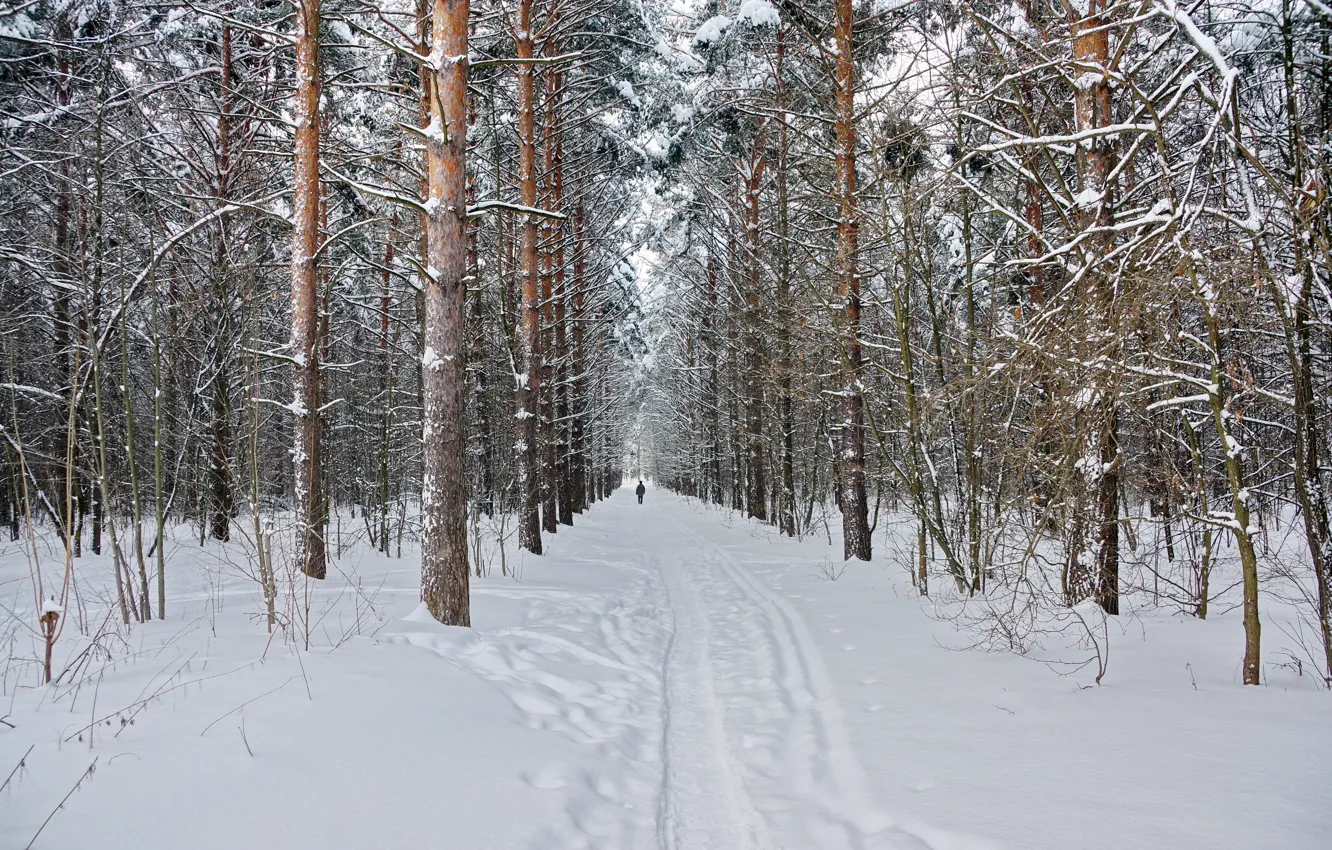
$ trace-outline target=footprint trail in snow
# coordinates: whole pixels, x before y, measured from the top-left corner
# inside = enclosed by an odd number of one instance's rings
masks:
[[[644,508],[618,495],[599,507],[595,528],[614,531],[591,539],[568,534],[567,550],[525,569],[533,576],[548,563],[567,563],[589,572],[598,590],[571,593],[521,584],[499,591],[528,606],[524,624],[467,635],[405,632],[388,639],[429,648],[501,689],[525,723],[587,746],[587,758],[579,764],[546,766],[523,776],[528,785],[565,796],[566,822],[542,826],[529,846],[534,850],[908,850],[935,846],[895,826],[872,802],[820,657],[805,625],[791,605],[704,535],[713,519],[694,513],[682,500],[657,493]]]

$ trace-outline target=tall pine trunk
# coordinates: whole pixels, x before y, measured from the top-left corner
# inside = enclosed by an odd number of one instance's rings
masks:
[[[586,302],[585,276],[586,272],[584,235],[585,209],[581,186],[576,193],[572,231],[572,302],[571,306],[572,372],[569,466],[570,465],[570,495],[574,512],[582,512],[588,505],[586,471],[587,466],[585,414],[588,408],[585,344]]]
[[[791,258],[788,175],[789,161],[789,137],[787,121],[784,114],[779,119],[775,181],[777,196],[777,295],[778,395],[781,460],[781,483],[777,506],[777,519],[781,531],[788,536],[796,536],[794,462],[794,429],[792,389],[792,320],[793,316],[791,291],[792,265]],[[788,103],[782,77],[787,29],[779,29],[777,36],[775,71],[778,108],[785,111]]]
[[[1070,602],[1091,596],[1108,614],[1118,614],[1120,460],[1119,456],[1118,403],[1110,376],[1098,376],[1087,414],[1088,443],[1081,457],[1097,459],[1093,465],[1084,462],[1073,474],[1073,520],[1068,562]],[[1110,24],[1104,0],[1088,0],[1087,16],[1070,21],[1073,32],[1073,57],[1076,69],[1103,68],[1101,75],[1082,71],[1077,79],[1074,106],[1076,131],[1084,132],[1105,127],[1113,122],[1110,76]],[[1117,157],[1112,139],[1100,135],[1077,149],[1081,197],[1095,199],[1082,202],[1081,227],[1106,233],[1112,222],[1112,176]],[[1082,260],[1088,264],[1086,301],[1088,334],[1108,329],[1110,350],[1095,350],[1092,355],[1115,363],[1120,345],[1115,286],[1109,269],[1102,267],[1112,248],[1109,236],[1097,235],[1086,241],[1089,249]],[[1088,526],[1095,528],[1095,550],[1089,550]]]
[[[518,458],[519,546],[534,554],[542,554],[542,544],[539,510],[540,490],[537,420],[541,395],[540,335],[541,327],[538,270],[537,223],[532,215],[523,213],[519,262],[522,294],[521,327],[518,335],[519,367],[522,371],[517,377],[516,416],[519,422]],[[521,63],[517,66],[520,199],[523,206],[535,207],[537,201],[534,96],[533,81],[532,0],[520,0],[515,50]]]
[[[291,297],[292,338],[291,347],[294,361],[293,444],[295,504],[297,531],[296,561],[307,576],[322,579],[326,574],[326,551],[323,528],[321,451],[319,337],[317,261],[320,196],[319,154],[320,126],[320,88],[319,49],[320,0],[302,0],[297,12],[296,121],[294,151],[293,234]]]
[[[431,276],[426,282],[423,369],[423,463],[422,510],[424,527],[422,553],[422,598],[434,618],[447,625],[470,626],[464,386],[465,382],[467,266],[466,147],[469,0],[435,0],[433,25],[431,121],[426,130],[429,191],[428,253]]]
[[[568,294],[566,288],[564,219],[553,220],[548,230],[552,242],[549,248],[552,270],[553,349],[550,356],[553,376],[553,419],[550,430],[554,451],[554,481],[559,525],[573,525],[569,453],[569,377],[570,359],[568,355]],[[561,112],[564,88],[564,73],[554,67],[548,74],[548,94],[547,149],[550,154],[548,169],[550,210],[562,213],[564,206],[564,140]],[[546,52],[551,56],[559,53],[557,42],[553,38],[547,42]]]
[[[859,338],[861,305],[858,265],[858,215],[857,204],[855,102],[853,47],[853,0],[837,0],[835,32],[836,134],[836,191],[840,205],[835,262],[837,285],[835,325],[839,332],[841,349],[841,444],[838,462],[840,474],[840,506],[843,519],[844,559],[870,560],[871,552],[865,472],[864,404],[861,386],[863,361]]]
[[[561,353],[555,345],[554,308],[554,222],[544,218],[539,227],[541,354],[540,359],[541,374],[540,415],[541,523],[543,531],[554,533],[558,532],[557,419],[555,408],[556,382],[556,362]],[[547,113],[542,135],[542,164],[540,202],[545,209],[554,208],[554,147],[557,131],[555,127],[553,73],[547,73],[542,80]]]
[[[760,212],[760,187],[766,159],[763,153],[763,134],[761,124],[744,175],[744,215],[746,254],[744,315],[746,335],[745,346],[744,408],[746,447],[746,479],[748,516],[762,520],[768,519],[766,464],[763,427],[764,413],[764,376],[766,360],[763,348],[763,332],[761,311]]]

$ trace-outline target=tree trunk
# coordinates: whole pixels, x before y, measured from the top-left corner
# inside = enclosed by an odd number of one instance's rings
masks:
[[[781,483],[776,512],[781,531],[788,536],[796,536],[794,468],[794,421],[793,417],[791,340],[792,334],[791,261],[788,178],[789,156],[788,126],[785,117],[780,116],[778,131],[778,147],[775,178],[777,194],[777,304],[779,425],[781,437]],[[779,108],[784,110],[787,105],[782,76],[784,62],[786,29],[778,29],[775,72]]]
[[[143,510],[134,435],[135,414],[132,399],[129,360],[128,306],[124,281],[123,256],[120,263],[120,307],[121,366],[120,385],[124,405],[126,458],[130,489],[132,517],[132,535],[136,566],[140,583],[139,588],[141,596],[139,606],[145,621],[152,618],[151,599],[151,587],[147,573],[143,543]]]
[[[520,271],[522,283],[522,317],[518,359],[522,372],[517,377],[516,417],[519,421],[518,459],[519,546],[534,554],[541,554],[542,546],[539,510],[540,496],[540,469],[538,465],[537,420],[541,395],[541,377],[540,346],[541,324],[538,271],[537,226],[535,216],[523,214],[522,219],[522,237],[520,257]],[[528,60],[517,66],[520,199],[524,206],[535,207],[537,200],[533,64]],[[516,50],[519,59],[531,60],[533,56],[532,27],[532,0],[520,0]]]
[[[585,212],[582,188],[579,186],[574,212],[572,240],[572,313],[571,320],[573,385],[571,402],[572,412],[570,423],[570,489],[574,512],[581,512],[588,507],[586,471],[587,466],[585,414],[588,408],[585,345],[586,303],[585,276],[586,270],[584,233]]]
[[[553,350],[551,358],[554,382],[553,420],[550,431],[554,449],[554,479],[559,525],[573,525],[569,456],[569,368],[567,322],[567,301],[564,240],[565,232],[563,220],[555,220],[548,231],[552,240],[549,250],[553,269]],[[561,213],[564,206],[563,164],[564,142],[560,111],[564,87],[564,73],[554,67],[548,74],[548,102],[547,141],[550,158],[548,170],[550,210]],[[552,38],[547,44],[546,53],[558,55],[557,43]]]
[[[424,527],[422,554],[422,598],[434,618],[447,625],[470,626],[464,392],[466,347],[465,332],[467,254],[466,147],[469,0],[435,0],[433,26],[431,122],[427,130],[429,197],[428,255],[432,276],[426,286],[423,366],[424,398],[422,515]]]
[[[154,393],[153,404],[153,455],[155,532],[153,550],[156,561],[158,606],[157,613],[159,619],[166,619],[165,542],[165,492],[162,420],[164,391],[161,358],[161,335],[159,331],[159,293],[155,275],[151,280],[152,294],[151,298],[152,364]]]
[[[1089,514],[1088,518],[1074,517],[1072,540],[1069,547],[1069,587],[1074,597],[1091,596],[1109,614],[1118,614],[1120,456],[1118,433],[1118,402],[1112,376],[1099,375],[1086,413],[1087,445],[1081,457],[1095,459],[1093,470],[1084,463],[1072,477],[1074,511]],[[1073,58],[1077,71],[1074,105],[1075,128],[1079,133],[1108,126],[1113,122],[1110,76],[1110,22],[1105,13],[1112,0],[1088,0],[1087,15],[1069,21],[1073,36]],[[1078,174],[1082,197],[1080,223],[1083,228],[1108,228],[1112,221],[1112,176],[1117,158],[1113,140],[1103,135],[1077,147]],[[1114,284],[1107,269],[1097,268],[1111,252],[1111,236],[1101,234],[1087,240],[1083,262],[1088,265],[1086,308],[1088,334],[1108,332],[1111,350],[1096,350],[1092,355],[1115,363],[1121,345]],[[1089,550],[1086,532],[1095,528],[1096,550]],[[1104,69],[1100,75],[1087,70],[1090,66]]]
[[[541,352],[540,363],[542,390],[540,397],[540,419],[541,515],[542,529],[549,533],[558,533],[558,478],[557,474],[558,430],[556,410],[556,363],[561,354],[555,342],[554,289],[554,226],[551,220],[543,218],[539,226]],[[554,148],[557,131],[555,127],[553,73],[544,74],[544,92],[547,109],[547,120],[542,135],[542,169],[540,202],[544,208],[552,208],[555,199],[553,182],[555,154]]]
[[[859,335],[860,311],[860,284],[858,272],[858,216],[856,192],[856,146],[853,44],[853,0],[837,0],[835,34],[836,57],[835,72],[836,94],[836,190],[840,205],[835,262],[838,292],[834,322],[839,332],[841,348],[841,399],[840,504],[843,520],[844,558],[870,560],[871,552],[864,460],[864,415],[861,382],[863,366]]]
[[[709,245],[705,269],[707,292],[707,308],[703,323],[708,355],[708,372],[704,394],[704,400],[708,455],[705,459],[711,502],[718,505],[723,504],[725,498],[722,474],[722,458],[723,450],[720,420],[720,371],[722,360],[720,334],[717,326],[718,310],[718,285],[713,246]]]
[[[393,346],[390,334],[390,313],[392,305],[390,291],[397,219],[396,214],[388,229],[385,242],[384,266],[381,282],[379,342],[380,350],[380,386],[382,397],[379,420],[379,457],[377,505],[378,518],[374,541],[385,555],[389,554],[390,521],[389,516],[390,485],[392,458],[392,439],[394,392]]]
[[[744,173],[746,250],[745,312],[746,346],[744,413],[745,417],[747,506],[749,516],[761,520],[768,519],[766,467],[763,427],[764,413],[764,385],[765,359],[762,342],[760,236],[760,185],[766,159],[762,152],[763,136],[761,126],[755,142],[755,149]]]
[[[233,347],[229,332],[232,320],[232,305],[229,299],[229,218],[225,213],[218,220],[213,245],[211,307],[213,326],[213,343],[214,372],[211,383],[211,451],[209,471],[210,513],[210,536],[224,542],[230,540],[230,525],[235,509],[231,467],[231,441],[230,364]],[[221,59],[215,171],[215,204],[220,207],[229,202],[232,166],[231,147],[232,73],[232,27],[223,26],[221,36]]]
[[[296,560],[305,575],[321,579],[326,576],[326,555],[323,525],[321,451],[319,333],[317,279],[320,191],[319,158],[320,120],[320,89],[319,50],[320,0],[302,0],[297,12],[296,120],[294,151],[293,233],[291,301],[295,401],[291,404],[294,421],[293,457],[297,541]]]
[[[1316,204],[1297,208],[1290,254],[1299,283],[1299,295],[1293,299],[1278,285],[1270,288],[1275,306],[1284,323],[1292,378],[1294,409],[1293,479],[1314,574],[1316,618],[1322,644],[1325,677],[1332,684],[1332,544],[1325,490],[1322,485],[1321,437],[1314,385],[1316,366],[1310,316],[1315,282],[1315,267],[1305,243],[1306,235],[1316,231]],[[1291,2],[1283,3],[1282,36],[1286,107],[1290,128],[1287,139],[1291,186],[1302,189],[1306,186],[1304,133],[1299,105]]]
[[[66,406],[73,411],[77,398],[77,377],[71,362],[75,359],[73,326],[69,292],[76,290],[72,257],[71,221],[73,214],[72,176],[70,162],[75,158],[71,155],[60,158],[54,222],[52,268],[55,286],[52,294],[53,314],[53,343],[56,366],[56,391],[64,393]],[[81,536],[76,529],[75,514],[80,505],[81,479],[79,472],[79,450],[76,426],[61,429],[55,456],[64,459],[64,466],[54,468],[52,478],[59,483],[51,490],[65,493],[60,532],[73,556],[81,555]],[[62,50],[57,53],[58,82],[56,92],[56,102],[62,113],[72,101],[71,72],[67,53]],[[57,39],[73,39],[67,21],[62,18],[56,28]]]

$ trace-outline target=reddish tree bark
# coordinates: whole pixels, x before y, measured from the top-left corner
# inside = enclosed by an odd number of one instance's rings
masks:
[[[516,405],[520,437],[517,448],[518,472],[519,546],[534,554],[542,554],[542,545],[539,511],[540,485],[537,421],[541,390],[540,338],[541,326],[538,269],[537,223],[533,215],[523,214],[519,263],[522,286],[522,322],[518,336],[519,362],[523,373],[516,377],[518,382]],[[520,0],[516,39],[518,92],[519,172],[520,197],[523,205],[534,209],[537,201],[535,127],[533,77],[532,0]]]
[[[426,130],[429,195],[427,200],[429,276],[426,282],[423,369],[423,468],[422,511],[424,528],[422,552],[422,598],[434,618],[447,625],[470,626],[465,421],[464,391],[466,347],[465,332],[467,257],[466,155],[469,0],[434,0],[433,27],[431,121]]]
[[[1085,532],[1076,531],[1070,549],[1069,584],[1078,598],[1091,595],[1108,614],[1119,614],[1119,485],[1118,404],[1108,387],[1101,388],[1089,412],[1091,433],[1087,456],[1097,456],[1100,473],[1091,476],[1083,468],[1074,484],[1087,490],[1078,500],[1087,502],[1096,533],[1095,562],[1085,557]],[[1111,176],[1117,156],[1113,139],[1102,135],[1077,148],[1078,169],[1082,194],[1092,193],[1096,199],[1082,203],[1081,227],[1106,229],[1088,242],[1089,250],[1084,261],[1093,266],[1088,275],[1091,322],[1115,329],[1118,325],[1114,285],[1107,270],[1096,268],[1111,251]],[[1076,129],[1080,132],[1105,127],[1113,123],[1112,94],[1109,80],[1110,50],[1110,21],[1106,13],[1113,0],[1088,0],[1086,16],[1079,15],[1070,3],[1066,7],[1073,36],[1073,59],[1078,72],[1074,100]]]
[[[561,353],[555,339],[554,293],[555,225],[550,219],[543,219],[539,227],[540,293],[541,303],[541,372],[542,390],[540,402],[540,457],[541,521],[543,532],[558,533],[558,477],[557,473],[558,431],[556,408],[556,375],[557,361]],[[542,135],[542,173],[540,183],[540,203],[544,209],[553,209],[555,202],[555,146],[558,130],[556,126],[554,72],[544,74],[546,120]],[[546,45],[548,51],[551,42],[547,38]]]
[[[551,456],[551,482],[558,524],[569,525],[573,524],[569,455],[569,372],[566,275],[565,270],[565,228],[563,219],[551,219],[547,228],[549,277],[552,289],[549,301],[552,324],[547,362],[551,381],[551,417],[548,425]],[[555,65],[547,74],[546,169],[548,190],[546,209],[562,213],[564,206],[564,138],[561,114],[565,82],[564,73]],[[553,36],[546,41],[545,52],[548,56],[559,55],[559,40]],[[552,28],[558,25],[558,8],[552,12]]]
[[[841,401],[840,504],[843,520],[844,558],[870,559],[871,553],[864,461],[864,415],[861,382],[863,359],[859,339],[861,302],[858,269],[858,215],[856,193],[856,146],[853,44],[853,0],[837,0],[835,32],[836,61],[834,70],[836,87],[836,190],[840,205],[835,262],[839,314],[834,317],[840,335],[842,362]]]

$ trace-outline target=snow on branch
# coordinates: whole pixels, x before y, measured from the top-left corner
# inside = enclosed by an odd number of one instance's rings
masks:
[[[183,239],[227,214],[246,208],[244,204],[228,203],[210,212],[172,234],[166,240],[151,258],[146,266],[125,289],[125,295],[113,309],[111,314],[97,340],[98,349],[105,346],[112,333],[118,326],[121,317],[128,304],[132,303],[159,264],[176,246]],[[264,203],[281,196],[281,191],[265,198]]]
[[[995,153],[1017,147],[1029,146],[1058,147],[1064,152],[1071,155],[1075,150],[1071,147],[1059,147],[1078,144],[1095,138],[1132,133],[1151,133],[1157,131],[1157,126],[1150,124],[1118,124],[1102,127],[1095,127],[1075,133],[1034,137],[1020,137],[1001,142],[976,147],[968,155]]]
[[[325,250],[344,237],[360,228],[387,220],[382,217],[373,217],[356,222],[329,236],[317,249],[314,255],[315,259],[320,258]]]
[[[399,194],[364,183],[348,176],[329,166],[326,171],[359,192],[410,208],[420,213],[428,215],[430,211],[422,202],[413,197]],[[419,133],[421,128],[411,128]]]
[[[738,20],[754,27],[769,26],[776,27],[780,26],[780,17],[778,11],[769,0],[745,0],[738,13]]]
[[[1313,11],[1318,15],[1328,19],[1332,20],[1332,7],[1318,0],[1305,0],[1306,4]]]
[[[1174,397],[1149,404],[1146,409],[1149,412],[1157,412],[1161,410],[1181,408],[1200,403],[1210,403],[1213,395],[1204,393],[1195,395]]]
[[[469,67],[476,68],[504,65],[508,66],[515,65],[550,65],[568,62],[583,58],[588,54],[578,51],[553,56],[531,57],[527,58],[519,57],[496,57],[469,61]]]
[[[544,218],[556,220],[564,220],[568,217],[562,213],[508,202],[496,199],[487,199],[479,202],[467,208],[467,217],[472,218],[478,217],[492,210],[504,210]]]
[[[17,393],[37,396],[50,399],[63,404],[66,403],[67,399],[57,394],[37,387],[12,383],[0,383],[0,389],[7,390]]]
[[[183,5],[202,16],[215,19],[231,27],[260,35],[293,48],[297,45],[297,39],[292,35],[269,28],[260,26],[245,20],[184,0]]]

